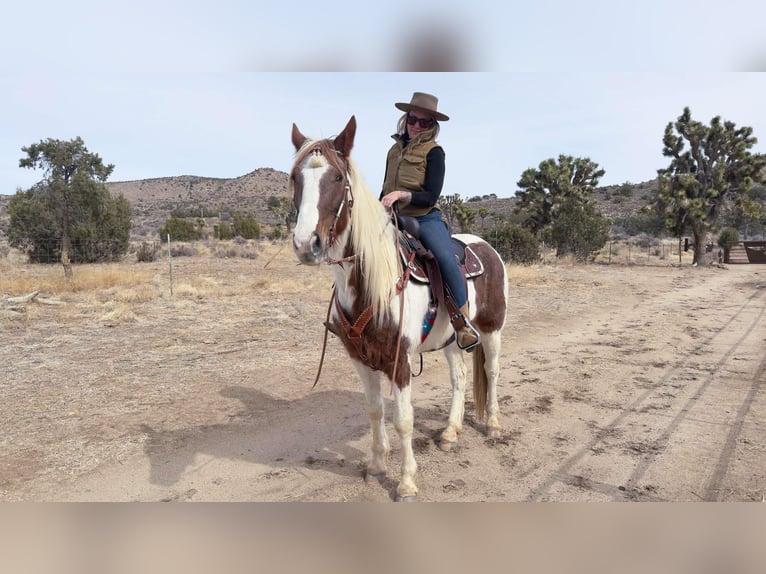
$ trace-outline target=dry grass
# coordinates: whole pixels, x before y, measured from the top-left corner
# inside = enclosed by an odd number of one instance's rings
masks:
[[[48,265],[16,264],[5,262],[0,277],[0,292],[12,296],[18,296],[37,291],[50,295],[61,295],[118,288],[124,290],[135,288],[150,282],[152,274],[150,270],[133,265],[127,265],[118,263],[110,264],[75,266],[72,281],[66,280],[62,267],[58,265]]]
[[[64,322],[95,318],[109,323],[135,322],[152,313],[152,304],[171,305],[177,308],[193,308],[196,304],[215,302],[227,298],[240,298],[252,302],[261,300],[278,301],[293,299],[303,293],[313,293],[329,296],[333,280],[330,268],[325,265],[313,268],[298,266],[288,242],[231,242],[208,245],[205,241],[194,244],[196,255],[192,257],[176,257],[172,259],[173,276],[172,295],[168,261],[165,256],[151,263],[137,263],[131,260],[120,263],[74,266],[74,279],[68,283],[60,265],[26,264],[21,254],[12,249],[0,259],[0,297],[16,297],[36,292],[42,296],[66,302],[65,306],[53,309],[31,303],[23,313],[4,311],[3,316],[4,327],[22,328],[38,317],[56,315],[56,321]],[[559,268],[580,266],[573,258],[531,265],[506,265],[511,287],[556,288],[561,282]],[[677,256],[654,257],[651,249],[630,250],[630,265],[677,265]],[[613,243],[611,265],[625,265],[628,254],[627,246]],[[688,263],[692,255],[683,253],[684,263]],[[230,253],[233,257],[221,258],[222,252]],[[597,261],[602,264],[606,263],[602,254]]]
[[[539,285],[547,282],[548,278],[539,265],[512,265],[510,264],[506,265],[510,286],[530,286]]]

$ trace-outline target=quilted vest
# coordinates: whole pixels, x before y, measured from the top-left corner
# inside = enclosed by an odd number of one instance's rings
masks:
[[[384,195],[394,190],[410,191],[414,194],[422,192],[425,181],[426,167],[426,158],[428,153],[439,144],[432,140],[420,142],[416,139],[411,141],[405,148],[399,135],[393,135],[396,142],[389,150],[387,158],[387,169],[382,190]],[[432,207],[428,206],[415,206],[408,204],[399,207],[399,212],[404,215],[423,216],[434,208],[439,209],[438,204]]]

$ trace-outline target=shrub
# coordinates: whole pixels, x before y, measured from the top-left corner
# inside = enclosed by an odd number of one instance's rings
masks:
[[[726,249],[737,243],[739,240],[739,234],[737,229],[731,227],[727,227],[722,230],[720,234],[717,242],[718,246]]]
[[[233,228],[234,234],[245,239],[258,239],[260,236],[260,226],[252,215],[243,216],[239,215],[234,215]]]
[[[142,242],[137,250],[136,254],[138,262],[151,262],[155,261],[159,252],[161,248],[160,245],[154,242]]]
[[[202,239],[201,229],[192,222],[185,219],[175,217],[171,217],[166,221],[164,225],[159,231],[160,239],[165,242],[169,233],[171,241],[190,241]]]
[[[234,232],[231,226],[226,223],[222,222],[214,226],[214,238],[221,240],[226,240],[234,238]]]
[[[287,236],[283,230],[281,224],[277,223],[273,228],[269,234],[269,239],[273,241],[284,240]]]
[[[503,225],[499,225],[489,231],[487,235],[487,240],[500,254],[504,261],[508,262],[524,264],[533,263],[539,260],[539,244],[538,240],[532,232],[517,225],[507,223]]]
[[[185,256],[192,257],[197,255],[197,250],[193,246],[186,244],[177,244],[171,246],[171,257],[180,257]]]
[[[728,227],[722,230],[718,239],[718,244],[723,250],[723,261],[727,263],[729,262],[730,251],[732,246],[736,244],[739,240],[739,234],[736,228]]]
[[[593,258],[596,253],[606,244],[609,236],[610,222],[591,204],[572,201],[564,203],[550,230],[552,243],[557,247],[557,257],[572,255],[579,261],[585,261]]]
[[[636,235],[640,233],[645,233],[653,236],[658,237],[664,234],[666,230],[664,216],[646,212],[641,212],[637,214],[616,218],[613,222],[613,233],[623,232],[629,235]]]

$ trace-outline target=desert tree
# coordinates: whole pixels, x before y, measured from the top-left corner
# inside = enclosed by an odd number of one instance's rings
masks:
[[[289,236],[291,232],[291,225],[297,214],[297,212],[292,199],[286,196],[281,197],[271,196],[268,201],[268,208],[277,216],[279,224],[284,223],[286,227],[285,236]]]
[[[463,204],[463,201],[459,194],[453,194],[449,195],[441,195],[438,201],[440,208],[451,230],[453,227],[453,223],[455,219],[455,208]]]
[[[668,229],[679,237],[686,229],[691,230],[694,246],[693,264],[704,263],[704,245],[707,234],[715,230],[718,217],[727,205],[744,201],[747,193],[754,183],[762,180],[762,171],[766,165],[766,155],[749,151],[757,142],[751,127],[737,127],[732,121],[722,121],[719,115],[713,118],[709,126],[692,119],[689,107],[685,108],[676,121],[667,123],[663,139],[663,155],[671,159],[669,166],[658,171],[658,190],[654,205],[657,212],[664,215]]]
[[[524,171],[517,185],[519,189],[516,193],[518,203],[515,212],[524,215],[523,225],[537,235],[557,218],[564,204],[573,202],[585,204],[592,202],[592,195],[605,171],[588,158],[577,158],[561,154],[557,159],[550,158],[540,163],[538,169],[530,168]]]
[[[27,155],[19,160],[19,167],[43,171],[43,179],[26,191],[19,190],[9,203],[11,241],[16,246],[25,248],[32,254],[50,249],[51,239],[56,239],[53,253],[62,263],[67,279],[72,278],[72,240],[77,240],[89,245],[89,253],[76,255],[75,260],[85,262],[109,258],[116,258],[127,251],[130,226],[130,206],[123,196],[112,197],[104,184],[114,169],[113,164],[105,164],[98,154],[89,151],[80,137],[67,141],[49,138],[21,149]],[[94,247],[97,243],[104,244],[106,248]]]
[[[456,205],[454,205],[452,209],[454,217],[457,220],[461,233],[470,233],[472,232],[476,217],[476,212],[467,205],[463,203]]]
[[[744,239],[746,240],[753,234],[762,234],[764,226],[766,225],[766,187],[762,186],[754,186],[743,196],[739,198],[730,209],[721,216],[722,226],[728,226],[733,227],[741,231]]]
[[[488,208],[480,207],[477,212],[481,222],[481,234],[484,235],[486,234],[485,219],[489,216],[490,212]]]

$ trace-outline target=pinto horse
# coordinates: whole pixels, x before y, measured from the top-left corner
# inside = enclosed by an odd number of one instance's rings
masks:
[[[350,156],[356,130],[356,121],[353,115],[342,132],[334,138],[318,140],[306,138],[293,123],[292,142],[296,150],[296,158],[288,179],[298,216],[292,239],[295,254],[301,263],[312,265],[328,262],[333,268],[335,286],[326,326],[342,341],[363,384],[372,431],[372,456],[367,468],[366,480],[385,478],[390,447],[385,427],[384,406],[381,390],[384,375],[392,384],[394,411],[393,422],[402,444],[401,476],[397,488],[397,500],[414,500],[417,493],[415,478],[417,466],[412,447],[413,423],[410,355],[443,349],[450,369],[452,400],[448,423],[440,436],[439,446],[444,451],[454,447],[463,424],[465,403],[466,369],[462,351],[456,344],[449,314],[442,302],[435,311],[428,284],[404,280],[407,265],[400,257],[396,227],[390,214],[366,186]],[[473,355],[474,398],[477,420],[485,419],[487,436],[496,438],[500,433],[497,393],[502,330],[505,322],[508,288],[506,268],[499,254],[477,235],[456,235],[481,261],[483,272],[467,281],[472,325],[480,332],[481,340]]]

